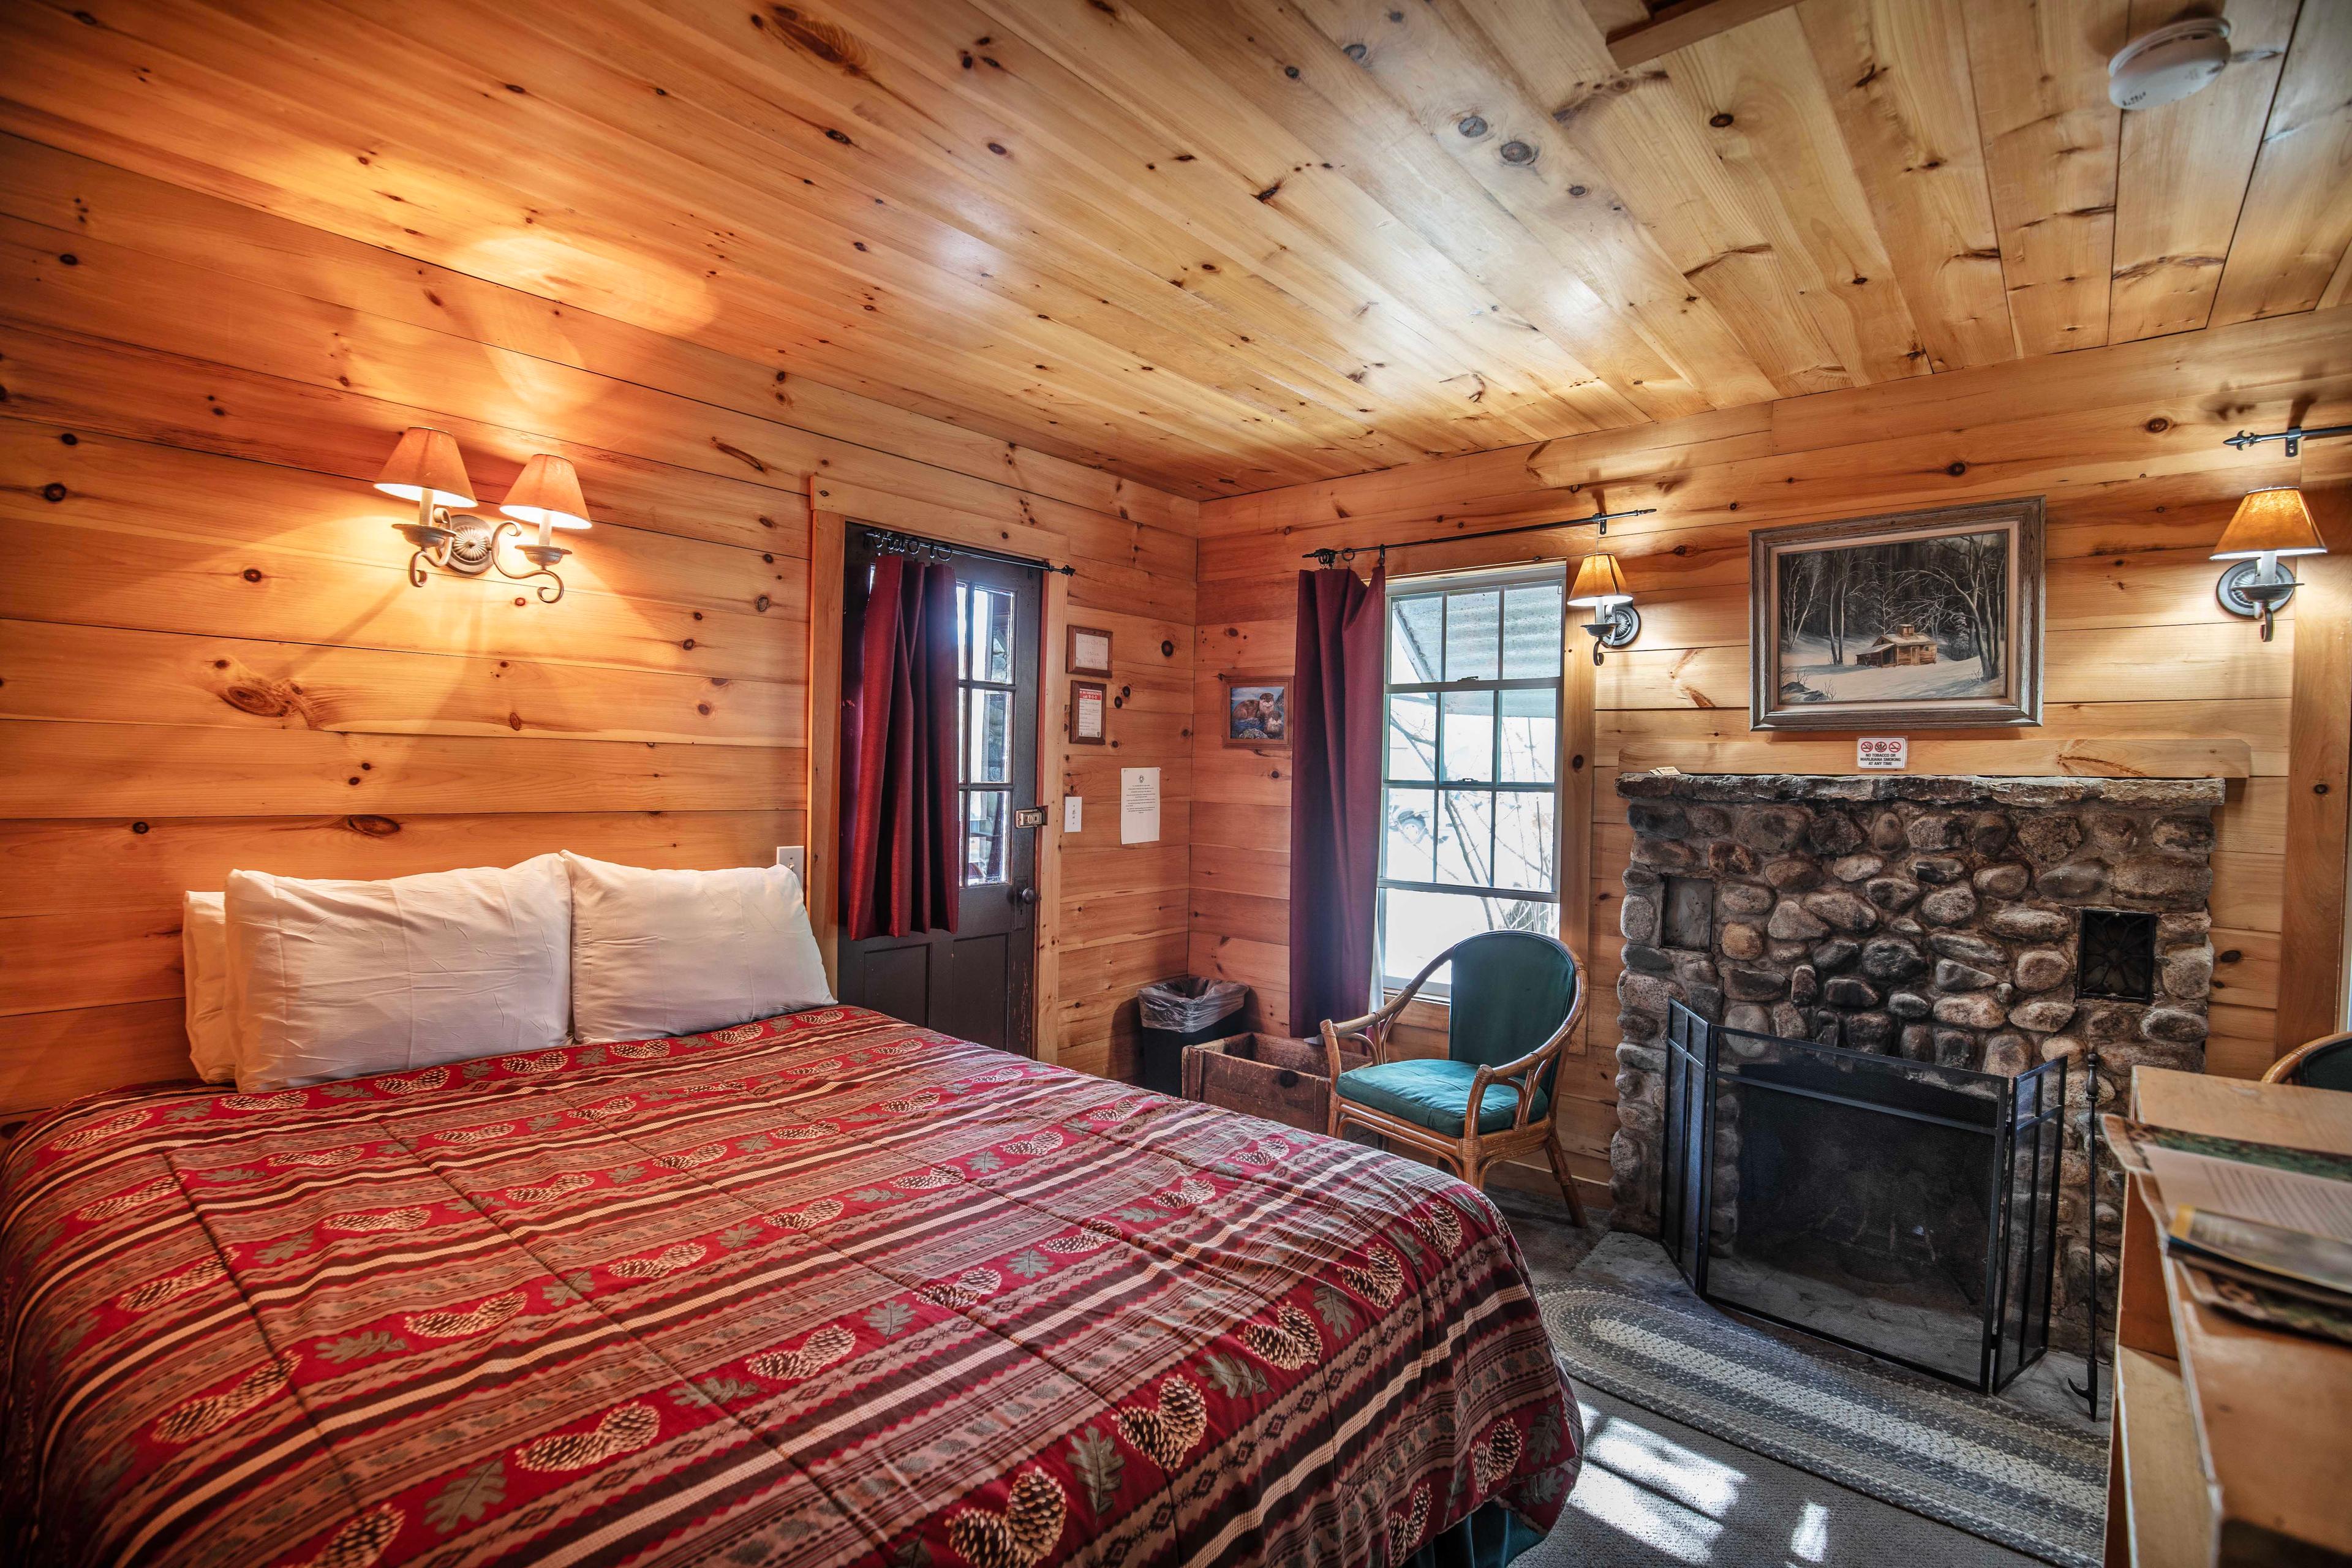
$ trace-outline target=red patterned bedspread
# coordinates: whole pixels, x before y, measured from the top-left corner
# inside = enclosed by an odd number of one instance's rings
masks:
[[[29,1126],[8,1151],[0,1209],[5,1409],[0,1556],[22,1563],[858,1563],[1020,1568],[1040,1563],[1394,1563],[1489,1498],[1549,1528],[1577,1471],[1579,1434],[1513,1239],[1472,1189],[1403,1160],[1012,1058],[855,1009],[829,1009],[678,1040],[558,1050],[260,1096],[153,1089],[98,1096]]]

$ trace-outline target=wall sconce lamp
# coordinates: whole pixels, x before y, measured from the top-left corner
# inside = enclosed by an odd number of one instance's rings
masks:
[[[559,602],[565,588],[554,567],[572,552],[552,543],[552,530],[591,527],[576,473],[568,459],[546,453],[532,455],[499,509],[509,521],[448,510],[476,502],[456,438],[433,427],[417,426],[407,429],[374,485],[379,490],[416,503],[417,519],[393,525],[414,547],[407,569],[412,586],[424,586],[428,565],[461,575],[478,576],[491,569],[515,582],[539,581],[535,591],[543,604]],[[510,533],[533,571],[510,572],[499,557],[499,547]],[[524,524],[537,525],[536,542],[524,542]]]
[[[2281,557],[2326,553],[2326,548],[2297,488],[2277,487],[2252,491],[2242,499],[2211,558],[2232,563],[2220,576],[2216,595],[2224,608],[2239,616],[2260,618],[2262,641],[2273,640],[2274,613],[2291,599],[2298,584],[2291,570],[2281,563]]]
[[[1593,619],[1582,627],[1595,638],[1592,656],[1595,666],[1602,664],[1603,649],[1622,649],[1631,645],[1639,636],[1641,622],[1612,553],[1601,552],[1583,559],[1567,601],[1568,605],[1591,606]]]

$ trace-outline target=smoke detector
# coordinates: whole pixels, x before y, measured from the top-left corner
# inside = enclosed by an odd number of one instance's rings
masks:
[[[2177,21],[2157,28],[2126,45],[2109,60],[2109,97],[2114,105],[2126,110],[2147,109],[2184,99],[2212,82],[2230,61],[2230,23],[2220,17],[2199,17]]]

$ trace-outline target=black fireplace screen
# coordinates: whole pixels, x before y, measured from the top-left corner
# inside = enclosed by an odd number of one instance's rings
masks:
[[[1987,1392],[1997,1392],[2047,1349],[2065,1070],[2063,1058],[2011,1078],[1742,1031],[1709,1023],[1677,1003],[1668,1012],[1662,1199],[1663,1237],[1685,1276],[1706,1300]]]

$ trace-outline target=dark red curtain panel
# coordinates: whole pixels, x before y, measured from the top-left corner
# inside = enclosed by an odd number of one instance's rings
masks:
[[[956,583],[951,567],[887,556],[877,559],[866,596],[846,607],[843,668],[841,921],[848,940],[955,928],[959,912]]]
[[[1381,791],[1385,562],[1367,584],[1342,567],[1299,574],[1294,676],[1289,705],[1293,743],[1290,886],[1290,1004],[1292,1034],[1311,1035],[1324,1019],[1351,1019],[1370,1011],[1374,949]]]

